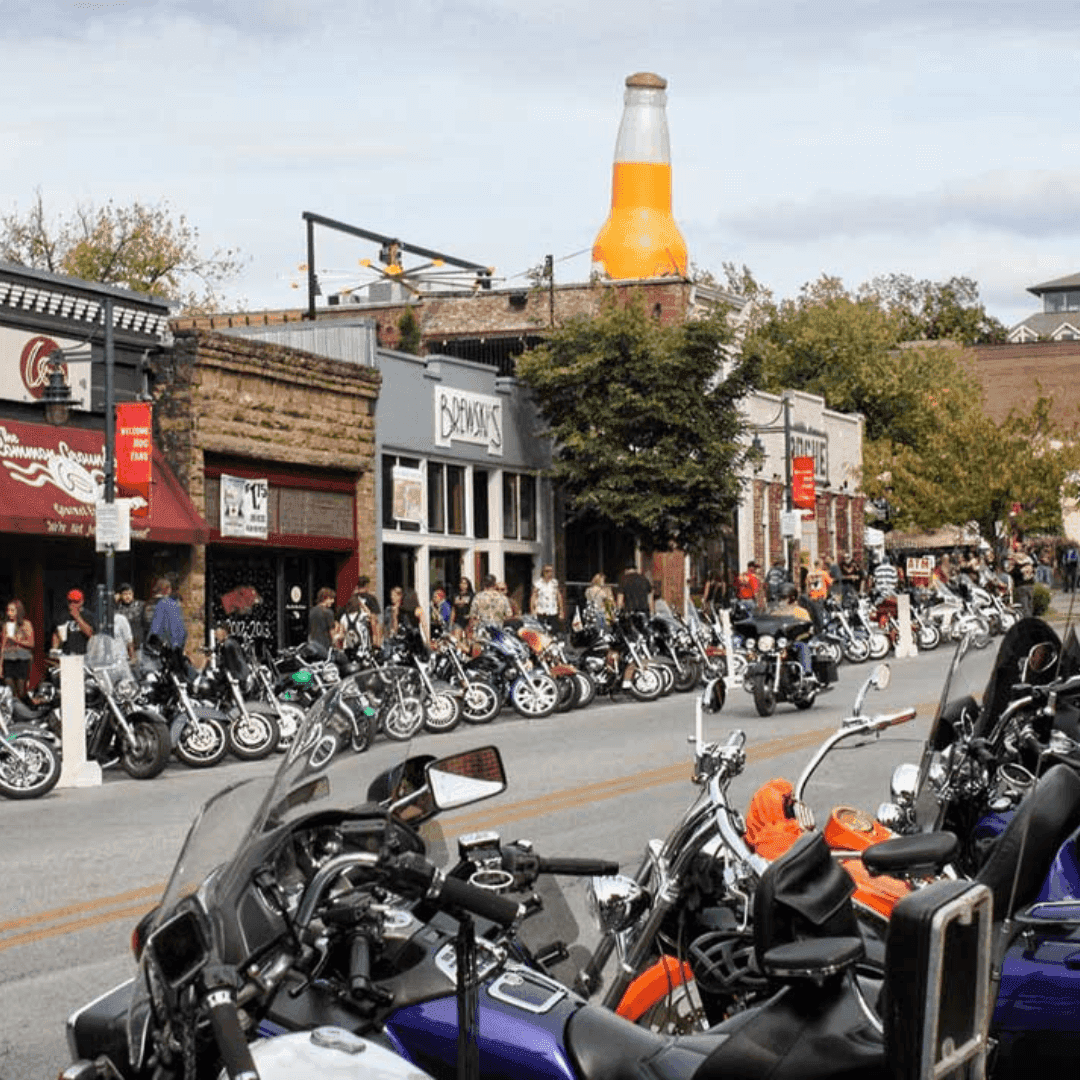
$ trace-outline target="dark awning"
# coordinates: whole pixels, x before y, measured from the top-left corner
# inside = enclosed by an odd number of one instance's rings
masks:
[[[74,537],[93,537],[95,528],[95,503],[104,478],[104,437],[101,431],[0,420],[0,531]],[[187,544],[205,544],[209,536],[208,528],[158,449],[153,450],[150,517],[131,516],[131,539]],[[118,484],[116,497],[125,497],[127,493]]]

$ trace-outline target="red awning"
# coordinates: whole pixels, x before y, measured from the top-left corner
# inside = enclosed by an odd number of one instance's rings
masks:
[[[0,419],[0,531],[93,538],[95,527],[95,502],[104,477],[104,435],[100,431],[32,424]],[[158,449],[154,446],[149,518],[131,517],[132,539],[188,544],[205,544],[209,536],[208,528]],[[117,498],[126,494],[118,484]]]

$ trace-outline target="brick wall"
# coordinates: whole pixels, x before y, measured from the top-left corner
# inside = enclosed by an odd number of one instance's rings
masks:
[[[1028,410],[1040,394],[1052,398],[1051,416],[1055,423],[1067,429],[1074,425],[1080,403],[1080,341],[1063,341],[977,346],[971,349],[967,368],[983,385],[988,413],[996,420],[1002,421],[1012,408]]]
[[[177,331],[174,348],[155,362],[155,440],[198,509],[205,507],[205,453],[243,457],[272,464],[357,473],[356,512],[358,530],[355,571],[375,579],[377,562],[374,465],[374,406],[382,379],[378,371],[269,343],[201,330]],[[206,553],[204,547],[196,547],[190,566],[177,568],[182,575],[181,592],[193,642],[202,642],[204,631]]]

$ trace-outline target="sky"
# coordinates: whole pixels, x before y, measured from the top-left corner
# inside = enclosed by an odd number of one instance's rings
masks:
[[[667,78],[674,212],[695,267],[721,275],[725,261],[745,266],[780,299],[826,273],[853,287],[880,274],[902,273],[939,282],[957,274],[975,278],[988,311],[1010,326],[1040,307],[1027,286],[1080,271],[1079,5],[1073,0],[771,0],[589,0],[378,0],[188,0],[106,3],[0,0],[0,65],[5,81],[0,120],[0,213],[27,211],[40,189],[47,213],[64,216],[80,204],[166,203],[198,228],[204,250],[239,247],[245,268],[227,292],[228,306],[255,309],[301,305],[305,209],[494,268],[497,283],[514,285],[552,253],[558,282],[584,281],[590,272],[589,249],[609,209],[612,159],[626,75],[649,70]],[[377,256],[377,246],[319,231],[316,264],[325,292],[371,280],[357,260]]]

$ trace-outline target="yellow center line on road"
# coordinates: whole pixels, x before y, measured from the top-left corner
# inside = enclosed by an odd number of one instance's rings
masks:
[[[513,803],[444,819],[444,830],[455,835],[542,817],[677,782],[689,782],[692,767],[689,762],[676,764],[584,785]],[[126,918],[137,919],[152,908],[164,889],[163,883],[54,909],[0,923],[0,951],[57,936],[61,936]],[[817,746],[837,728],[830,727],[778,737],[748,746],[746,752],[747,762],[758,762]],[[936,703],[917,707],[919,714],[924,716],[936,710]],[[37,927],[16,935],[4,937],[10,930]],[[83,914],[87,917],[56,923],[61,919]],[[138,904],[126,904],[137,899],[145,901]]]

